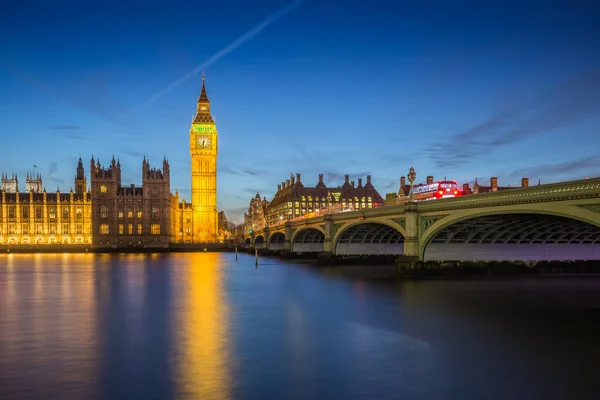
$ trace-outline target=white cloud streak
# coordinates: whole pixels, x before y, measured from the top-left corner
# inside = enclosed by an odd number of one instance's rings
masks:
[[[285,7],[270,15],[260,23],[231,43],[222,49],[182,77],[165,87],[131,110],[134,112],[150,104],[174,89],[197,75],[202,71],[223,57],[236,49],[249,40],[256,36],[271,24],[282,18],[301,5],[304,0],[296,0]]]

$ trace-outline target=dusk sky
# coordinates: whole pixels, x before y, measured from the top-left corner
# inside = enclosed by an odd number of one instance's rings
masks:
[[[522,176],[545,183],[600,175],[600,7],[593,1],[397,1],[307,0],[294,2],[275,0],[160,1],[7,1],[0,14],[0,171],[19,174],[21,191],[25,189],[25,174],[37,165],[48,190],[71,189],[78,157],[83,157],[87,173],[92,154],[105,165],[113,156],[121,158],[124,184],[141,184],[141,165],[144,154],[156,168],[166,155],[171,164],[171,189],[190,199],[189,130],[205,69],[207,90],[219,133],[218,202],[231,221],[238,223],[256,191],[271,200],[279,182],[299,172],[305,185],[316,185],[319,173],[324,173],[326,185],[342,185],[344,173],[354,179],[370,174],[380,194],[398,191],[399,179],[414,164],[420,182],[429,174],[463,183],[498,175],[500,185],[519,185]]]

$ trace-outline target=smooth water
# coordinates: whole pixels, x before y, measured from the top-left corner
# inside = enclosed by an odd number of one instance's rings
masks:
[[[383,268],[320,268],[266,258],[255,268],[253,256],[220,253],[155,255],[0,255],[0,398],[5,399],[496,399],[598,399],[600,391],[600,278],[542,278],[401,282],[360,277],[390,273]]]

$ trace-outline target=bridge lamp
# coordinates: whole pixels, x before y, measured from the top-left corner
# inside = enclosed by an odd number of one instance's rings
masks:
[[[253,235],[254,234],[254,230],[252,229],[250,229],[249,232],[250,235]]]

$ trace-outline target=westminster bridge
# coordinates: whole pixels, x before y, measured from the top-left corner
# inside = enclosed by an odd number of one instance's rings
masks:
[[[600,178],[534,186],[425,202],[411,202],[336,214],[327,214],[254,230],[252,235],[245,232],[244,247],[296,253],[323,253],[336,256],[351,255],[403,255],[423,261],[532,260],[600,260]]]

